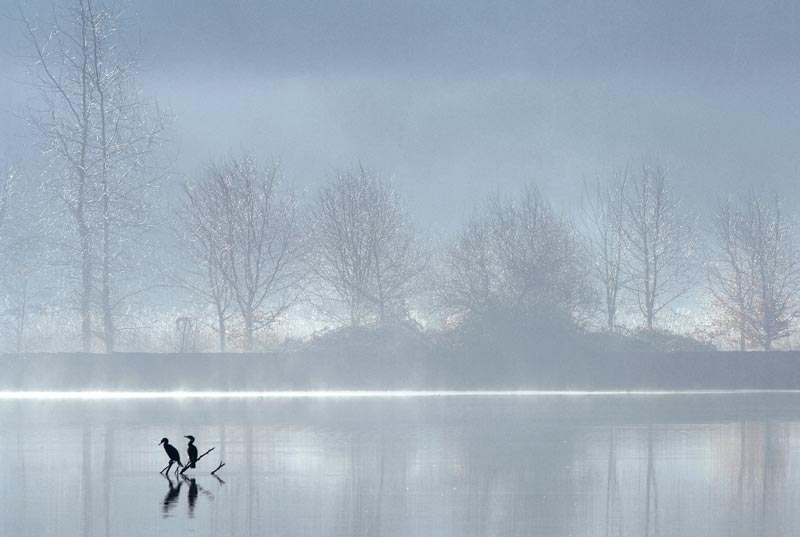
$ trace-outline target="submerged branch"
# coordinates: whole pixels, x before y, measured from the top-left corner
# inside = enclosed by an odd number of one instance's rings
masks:
[[[226,463],[222,462],[220,462],[217,468],[211,472],[211,476],[212,475],[222,482],[224,485],[224,481],[223,481],[216,476],[216,472],[226,465]]]

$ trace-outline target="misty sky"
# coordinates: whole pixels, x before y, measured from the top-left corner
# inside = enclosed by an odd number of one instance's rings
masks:
[[[138,0],[129,4],[127,42],[141,48],[144,69],[139,83],[175,116],[172,151],[178,171],[191,175],[212,157],[247,148],[260,157],[281,159],[286,175],[301,187],[314,187],[336,168],[360,162],[393,176],[416,216],[427,225],[451,228],[477,200],[498,189],[513,189],[532,179],[558,203],[576,203],[582,179],[646,159],[660,159],[695,208],[727,190],[775,188],[796,202],[800,172],[800,4],[792,1],[755,0],[640,2],[536,1],[383,2],[285,1]],[[23,34],[16,20],[16,0],[0,1],[0,154],[20,156],[19,136],[26,131],[18,113],[26,102]],[[21,1],[28,15],[48,12],[51,1]]]

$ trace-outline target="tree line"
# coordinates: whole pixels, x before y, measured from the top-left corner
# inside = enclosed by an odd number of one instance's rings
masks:
[[[198,174],[187,179],[177,199],[165,203],[161,196],[169,117],[137,87],[137,58],[121,39],[122,13],[93,0],[68,0],[44,23],[19,14],[29,44],[31,81],[37,99],[27,112],[43,158],[40,166],[23,172],[10,164],[0,170],[0,241],[5,320],[16,350],[29,349],[28,334],[48,334],[57,341],[78,341],[82,351],[118,351],[120,336],[165,313],[153,307],[174,300],[192,304],[189,314],[175,314],[175,333],[182,351],[201,329],[215,334],[217,349],[251,349],[287,317],[307,316],[329,326],[379,326],[400,321],[440,319],[439,327],[510,318],[526,320],[533,329],[560,322],[577,328],[622,333],[634,329],[656,331],[683,300],[702,304],[694,322],[704,337],[743,350],[755,348],[770,350],[795,333],[800,291],[796,230],[778,195],[762,196],[754,193],[723,199],[709,218],[692,217],[673,188],[666,168],[649,162],[585,184],[580,202],[569,212],[557,208],[532,184],[514,194],[495,194],[478,205],[452,238],[434,240],[417,227],[390,177],[362,166],[339,170],[314,194],[300,195],[292,189],[278,164],[246,153],[209,160]]]

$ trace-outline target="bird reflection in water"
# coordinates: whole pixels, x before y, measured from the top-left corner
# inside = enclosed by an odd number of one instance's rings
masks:
[[[214,500],[214,494],[197,484],[196,478],[188,478],[184,477],[183,479],[187,482],[189,487],[188,494],[188,514],[191,519],[194,515],[194,510],[198,494],[201,493],[207,497],[212,501]],[[224,484],[223,480],[217,480],[222,484]]]
[[[198,487],[196,483],[196,479],[193,478],[189,479],[188,502],[188,516],[193,519],[195,505],[198,493]]]
[[[169,476],[170,475],[162,474],[167,480],[169,485],[169,489],[163,501],[162,508],[162,513],[164,518],[169,517],[169,512],[176,503],[179,497],[182,482],[180,481],[175,485]]]
[[[189,518],[193,518],[194,516],[197,499],[200,493],[204,495],[213,501],[214,497],[213,493],[200,486],[195,478],[181,477],[177,484],[168,475],[162,474],[168,482],[169,488],[164,498],[162,506],[162,513],[164,518],[171,516],[170,512],[177,503],[180,495],[181,488],[186,481],[188,488],[188,514]],[[225,481],[216,476],[212,476],[216,479],[220,486],[225,484]]]

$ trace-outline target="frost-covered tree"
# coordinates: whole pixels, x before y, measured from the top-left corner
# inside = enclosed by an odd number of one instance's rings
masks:
[[[41,223],[42,223],[41,209],[35,191],[36,185],[22,176],[17,166],[0,164],[0,299],[2,306],[0,312],[13,336],[13,345],[18,353],[26,346],[25,341],[28,333],[32,316],[41,312],[44,307],[48,281],[41,262],[43,250]]]
[[[629,288],[633,294],[647,329],[653,328],[660,313],[688,292],[694,285],[694,273],[697,242],[693,222],[684,209],[681,202],[670,190],[665,170],[658,166],[645,166],[638,175],[633,175],[628,181],[628,190],[625,197],[624,239],[627,246],[625,266]]]
[[[147,193],[154,186],[155,174],[147,164],[162,142],[163,117],[154,103],[143,98],[135,82],[135,59],[120,35],[123,24],[122,13],[99,0],[70,0],[55,11],[51,21],[36,23],[22,14],[33,53],[32,76],[40,97],[31,114],[32,123],[39,132],[42,149],[49,162],[47,185],[60,210],[53,206],[50,230],[59,236],[58,260],[67,260],[76,282],[76,293],[81,322],[81,338],[84,351],[91,350],[94,311],[99,317],[98,332],[108,353],[114,350],[119,318],[129,304],[129,300],[146,286],[139,271],[143,254],[141,248],[149,226]]]
[[[444,280],[438,289],[442,305],[459,313],[490,311],[496,302],[501,301],[500,292],[501,268],[494,254],[493,239],[486,214],[480,214],[476,211],[468,220],[447,253],[443,265]]]
[[[709,288],[713,298],[715,322],[721,331],[734,333],[738,336],[739,348],[744,351],[749,344],[770,351],[775,342],[792,335],[794,328],[793,324],[800,311],[800,258],[792,228],[783,213],[781,199],[777,196],[770,203],[752,193],[741,205],[729,198],[718,210],[713,221],[714,244],[707,266]]]
[[[713,302],[713,314],[716,330],[720,333],[736,333],[739,350],[743,351],[747,349],[748,325],[747,315],[752,309],[754,286],[749,270],[750,259],[746,243],[746,217],[731,197],[721,204],[712,218],[711,238],[706,267],[708,286]]]
[[[213,163],[205,170],[200,182],[184,184],[184,199],[176,212],[177,232],[184,262],[175,272],[175,278],[180,286],[188,291],[205,306],[209,304],[214,308],[216,328],[220,353],[226,351],[228,334],[227,323],[230,318],[233,301],[233,290],[225,275],[225,267],[227,260],[225,247],[224,220],[221,214],[219,200],[215,198],[218,189],[214,187],[215,176],[224,173]]]
[[[626,259],[625,229],[626,205],[625,195],[629,173],[625,170],[603,183],[599,178],[593,187],[586,186],[582,202],[581,223],[590,248],[590,254],[592,274],[599,285],[603,296],[606,329],[612,333],[616,328],[621,295],[627,283],[624,270]]]
[[[184,224],[195,229],[184,229],[192,258],[201,263],[202,279],[195,284],[201,293],[213,301],[218,316],[221,344],[226,330],[225,324],[228,300],[233,302],[240,317],[243,330],[245,350],[254,350],[256,332],[267,329],[298,301],[305,270],[303,261],[306,245],[301,233],[296,195],[282,189],[279,169],[276,164],[266,167],[261,167],[251,155],[245,155],[209,165],[199,182],[187,186],[184,213]]]
[[[22,349],[26,323],[28,315],[28,285],[27,276],[21,268],[21,235],[20,223],[13,213],[12,204],[19,180],[19,173],[15,166],[11,165],[4,166],[0,162],[0,289],[2,293],[4,305],[3,314],[8,320],[15,338],[16,349],[18,352]]]
[[[3,269],[5,269],[11,257],[11,250],[15,245],[16,239],[16,235],[13,231],[10,214],[11,210],[12,195],[16,187],[18,180],[18,172],[15,166],[0,164],[0,259],[2,259]]]
[[[312,244],[309,257],[316,305],[328,315],[353,326],[375,321],[380,323],[406,315],[409,302],[419,294],[421,284],[420,277],[429,261],[421,240],[391,181],[361,167],[352,171],[340,171],[334,179],[322,188],[311,211],[310,222],[310,236]]]
[[[476,315],[489,315],[500,310],[528,316],[547,316],[557,314],[579,322],[584,321],[596,305],[596,295],[592,287],[583,243],[566,217],[555,209],[541,195],[535,187],[529,186],[518,199],[494,197],[473,215],[459,234],[448,256],[445,280],[441,287],[441,297],[444,305],[455,310]]]

